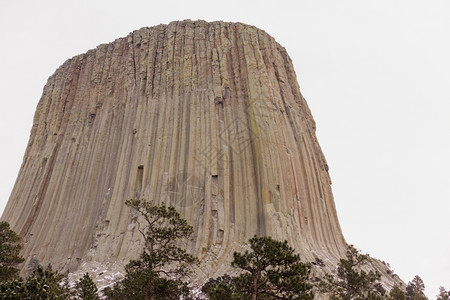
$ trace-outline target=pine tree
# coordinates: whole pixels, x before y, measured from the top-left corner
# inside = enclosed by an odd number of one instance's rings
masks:
[[[229,275],[225,275],[215,279],[211,279],[206,282],[202,287],[202,292],[208,296],[209,300],[226,300],[233,299],[233,295],[235,294],[232,279]]]
[[[27,295],[34,295],[35,298],[29,298],[32,299],[69,299],[70,293],[68,289],[62,284],[64,276],[58,273],[53,271],[49,268],[45,268],[39,265],[38,267],[31,275],[27,277],[25,283]]]
[[[450,300],[450,291],[446,291],[444,287],[442,285],[439,289],[439,295],[438,293],[437,298],[436,300]]]
[[[224,299],[228,296],[232,299],[308,299],[313,299],[312,285],[309,283],[310,265],[302,263],[298,254],[295,254],[293,249],[288,245],[287,241],[282,242],[275,240],[270,237],[255,237],[249,240],[251,251],[246,251],[243,253],[234,252],[233,257],[232,266],[241,270],[242,274],[233,278],[223,277],[209,283],[211,287],[203,289],[213,300]]]
[[[125,268],[126,275],[123,281],[114,285],[114,287],[105,289],[104,294],[110,299],[155,299],[179,299],[182,294],[186,298],[189,292],[186,283],[181,280],[188,274],[191,265],[197,263],[197,259],[178,246],[179,242],[189,237],[193,232],[193,228],[187,224],[186,220],[182,219],[174,207],[167,207],[163,204],[158,206],[149,201],[139,200],[128,200],[125,204],[137,212],[140,219],[138,226],[140,233],[144,236],[145,246],[139,259],[130,261]]]
[[[426,300],[429,298],[427,298],[424,293],[425,287],[423,280],[419,277],[421,276],[416,275],[413,279],[413,280],[409,282],[406,288],[406,300]]]
[[[0,281],[4,281],[12,279],[18,276],[19,270],[15,267],[20,263],[25,260],[19,254],[22,247],[20,244],[20,238],[15,232],[10,229],[9,223],[5,222],[0,222]]]
[[[85,273],[85,274],[77,283],[75,287],[77,297],[80,299],[85,300],[96,300],[100,299],[98,295],[98,291],[97,287],[88,273]]]
[[[48,268],[44,269],[42,266],[38,266],[25,280],[22,278],[17,278],[13,280],[1,282],[0,285],[0,299],[19,300],[31,300],[46,299],[63,300],[71,298],[69,289],[62,284],[64,277],[56,272],[54,272]]]
[[[406,297],[404,291],[403,292],[397,284],[395,284],[393,288],[391,290],[389,294],[388,300],[406,300]]]
[[[371,271],[367,272],[361,269],[370,263],[370,257],[368,254],[362,255],[353,245],[349,245],[346,254],[346,259],[340,259],[337,270],[337,278],[335,278],[331,275],[328,274],[322,285],[322,291],[329,293],[331,299],[336,300],[365,299],[382,299],[385,293],[384,290],[379,282],[381,275],[378,271]]]
[[[24,279],[20,277],[18,278],[0,282],[0,299],[18,300],[27,299],[26,296],[25,284]]]

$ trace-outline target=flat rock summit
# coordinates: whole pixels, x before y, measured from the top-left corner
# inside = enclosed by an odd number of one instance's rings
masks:
[[[124,203],[129,198],[146,199],[173,205],[194,229],[193,239],[188,246],[189,252],[200,258],[199,276],[205,278],[226,272],[233,253],[255,235],[268,235],[280,240],[286,239],[306,261],[322,260],[326,264],[336,263],[345,253],[346,245],[337,217],[327,164],[316,137],[315,123],[305,100],[301,94],[292,63],[285,49],[264,31],[241,23],[211,22],[187,20],[141,29],[68,60],[49,78],[37,107],[29,141],[17,180],[1,219],[8,222],[23,239],[24,271],[32,259],[44,265],[51,263],[54,269],[72,272],[90,266],[110,266],[125,263],[138,256],[143,246],[135,215]]]

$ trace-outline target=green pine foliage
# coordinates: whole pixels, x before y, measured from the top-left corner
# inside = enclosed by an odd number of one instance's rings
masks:
[[[76,294],[79,299],[86,300],[99,300],[98,291],[97,287],[88,273],[85,273],[83,277],[78,281],[75,287]]]
[[[331,300],[337,300],[366,299],[383,299],[385,292],[379,281],[382,275],[377,271],[373,271],[365,272],[362,268],[370,263],[370,256],[361,254],[353,245],[349,245],[346,254],[346,259],[340,259],[338,265],[336,278],[329,274],[326,276],[326,280],[322,284],[322,291],[329,293]]]
[[[228,275],[224,275],[215,279],[211,279],[203,285],[201,290],[204,294],[208,296],[210,300],[228,300],[233,298],[236,293],[235,289],[234,289],[232,277]]]
[[[421,276],[416,275],[413,279],[413,280],[409,282],[406,288],[406,300],[426,300],[429,298],[427,298],[424,293],[425,287],[423,280],[419,277]]]
[[[10,229],[9,223],[5,222],[0,222],[0,282],[13,279],[17,277],[19,272],[16,266],[25,260],[19,254],[22,247],[20,243],[20,238],[15,232]]]
[[[391,290],[389,294],[388,300],[406,300],[406,296],[404,291],[396,284],[395,284],[393,288]]]
[[[20,278],[2,282],[0,284],[0,299],[21,300],[29,300],[52,299],[59,300],[70,299],[70,291],[63,283],[64,276],[50,270],[49,268],[45,269],[41,266],[38,266],[26,279]]]
[[[230,299],[234,300],[243,299],[313,299],[314,295],[312,289],[309,278],[311,265],[301,262],[299,255],[294,253],[294,250],[288,245],[287,241],[282,242],[275,240],[270,237],[255,237],[249,240],[251,251],[246,251],[243,253],[234,252],[232,266],[242,271],[241,275],[234,277],[225,276],[208,282],[203,289],[211,300],[226,299]]]
[[[189,290],[187,287],[187,283],[175,280],[163,278],[153,272],[144,270],[129,272],[128,270],[126,276],[122,281],[117,283],[111,288],[106,288],[103,292],[107,299],[119,300],[124,299],[136,300],[145,299],[156,299],[177,300],[182,298],[187,300],[189,296]]]
[[[444,287],[442,285],[439,289],[439,294],[435,297],[437,297],[437,300],[450,300],[450,291],[446,291]]]
[[[69,299],[70,294],[68,288],[63,285],[64,276],[58,273],[53,271],[48,267],[44,269],[42,266],[39,266],[31,275],[27,277],[26,282],[26,286],[29,294],[34,295],[39,295],[39,299]]]
[[[174,207],[162,205],[154,205],[151,201],[133,200],[126,201],[126,205],[138,212],[138,217],[142,221],[138,221],[139,229],[144,238],[145,246],[139,259],[130,261],[125,268],[126,274],[124,280],[116,284],[111,288],[106,288],[103,293],[110,299],[178,299],[182,296],[187,299],[189,292],[186,282],[182,281],[189,272],[191,265],[198,263],[197,259],[178,246],[180,242],[188,238],[193,232],[193,228],[181,217]]]

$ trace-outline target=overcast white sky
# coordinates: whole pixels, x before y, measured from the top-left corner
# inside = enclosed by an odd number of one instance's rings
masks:
[[[18,172],[29,136],[35,109],[47,79],[66,59],[145,26],[151,26],[176,20],[191,19],[238,21],[254,25],[266,31],[285,47],[293,60],[302,92],[306,98],[318,125],[318,138],[330,166],[334,194],[341,225],[347,241],[375,257],[390,263],[395,272],[407,283],[417,274],[424,280],[428,295],[434,299],[440,285],[450,288],[450,139],[450,0],[386,0],[370,1],[364,0],[228,1],[138,1],[132,0],[122,1],[0,0],[0,141],[0,213],[4,209]]]

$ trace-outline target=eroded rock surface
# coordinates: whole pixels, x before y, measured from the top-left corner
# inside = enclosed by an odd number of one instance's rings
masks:
[[[301,95],[291,60],[283,47],[264,31],[244,24],[187,20],[138,30],[109,44],[105,44],[67,61],[49,78],[37,108],[29,142],[17,181],[2,217],[24,238],[24,255],[27,259],[24,268],[33,257],[44,265],[51,263],[54,269],[74,271],[82,265],[103,266],[123,263],[138,256],[142,246],[135,216],[124,203],[126,199],[138,197],[174,205],[195,229],[194,238],[188,249],[203,261],[199,276],[215,276],[225,271],[234,251],[254,235],[269,235],[278,239],[286,239],[308,261],[336,262],[345,252],[346,245],[339,224],[330,185],[327,165],[315,135],[315,124],[305,100]]]

